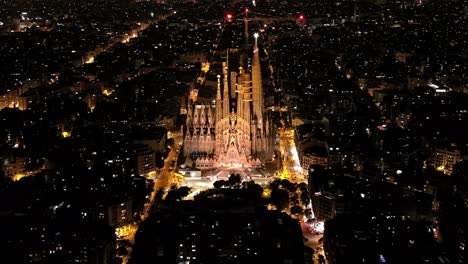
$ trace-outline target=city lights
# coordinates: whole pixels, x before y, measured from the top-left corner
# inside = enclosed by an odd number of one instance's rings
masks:
[[[65,138],[69,138],[71,135],[72,134],[68,131],[62,131],[62,137]]]
[[[109,96],[113,93],[111,89],[103,89],[102,94],[106,96]]]
[[[467,40],[468,10],[465,0],[411,0],[261,1],[208,1],[182,0],[132,1],[92,0],[82,1],[60,0],[52,1],[11,1],[0,11],[0,205],[2,263],[87,263],[91,264],[192,263],[467,263],[468,209],[468,45]]]
[[[94,63],[94,56],[91,56],[87,58],[85,62],[85,64],[89,64]]]

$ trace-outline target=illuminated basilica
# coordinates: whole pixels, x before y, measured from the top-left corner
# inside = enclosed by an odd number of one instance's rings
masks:
[[[258,34],[255,34],[255,43],[252,50],[252,45],[248,45],[248,40],[246,36],[246,43],[239,49],[227,49],[226,61],[222,62],[222,76],[218,74],[217,92],[214,104],[206,104],[195,102],[188,102],[186,110],[187,114],[185,123],[184,148],[184,155],[194,162],[196,168],[204,170],[231,168],[253,168],[261,166],[263,161],[271,159],[273,152],[273,146],[274,134],[272,130],[272,123],[264,110],[262,80],[259,53],[257,45]]]

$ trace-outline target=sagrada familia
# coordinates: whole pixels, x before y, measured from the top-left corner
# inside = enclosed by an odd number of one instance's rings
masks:
[[[183,154],[189,159],[193,160],[196,168],[203,170],[238,168],[253,168],[260,167],[263,162],[272,158],[274,141],[273,125],[265,111],[264,104],[260,61],[257,43],[258,34],[254,34],[255,40],[253,47],[248,40],[248,26],[245,22],[244,44],[238,49],[227,49],[226,60],[222,62],[222,76],[218,74],[217,89],[215,105],[192,102],[187,103]],[[231,69],[232,65],[239,66]]]

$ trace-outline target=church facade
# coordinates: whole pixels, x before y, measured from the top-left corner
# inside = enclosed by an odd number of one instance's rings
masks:
[[[204,170],[231,168],[251,168],[260,167],[263,161],[271,159],[273,154],[274,136],[272,129],[272,123],[264,111],[263,89],[259,53],[256,38],[252,53],[251,46],[246,45],[240,50],[228,50],[226,60],[222,64],[222,75],[218,74],[217,91],[214,105],[192,102],[187,103],[184,142],[184,154],[188,159],[193,161],[196,168]],[[231,69],[230,65],[236,65],[228,60],[234,55],[239,55],[238,68]],[[248,61],[252,62],[250,67]]]

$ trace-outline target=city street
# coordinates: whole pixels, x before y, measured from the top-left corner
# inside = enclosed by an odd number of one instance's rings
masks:
[[[179,186],[183,180],[182,176],[176,172],[177,170],[177,161],[181,145],[180,144],[180,138],[177,138],[177,134],[175,134],[176,138],[174,144],[170,147],[170,151],[164,163],[164,167],[160,171],[160,173],[154,181],[153,190],[149,198],[149,202],[145,203],[143,213],[141,214],[141,218],[140,222],[145,220],[148,217],[151,210],[155,205],[155,198],[157,191],[161,189],[166,190],[174,184]],[[123,260],[123,264],[127,263],[132,251],[131,245],[133,247],[135,235],[138,229],[138,223],[132,223],[125,226],[117,228],[116,231],[118,237],[118,241],[128,241],[130,246],[126,248],[128,252],[126,255],[122,256]]]
[[[309,224],[302,221],[300,222],[303,235],[307,240],[304,241],[304,245],[308,247],[313,249],[314,251],[313,259],[314,263],[319,263],[319,255],[321,255],[325,256],[325,254],[323,248],[323,241],[321,240],[323,237],[323,233],[321,234],[316,234],[315,232],[311,232]]]
[[[300,162],[294,139],[294,130],[287,128],[279,128],[279,143],[280,151],[282,162],[282,171],[280,171],[280,178],[284,179],[288,179],[293,182],[299,182],[304,180],[303,176],[302,167],[300,166]]]

